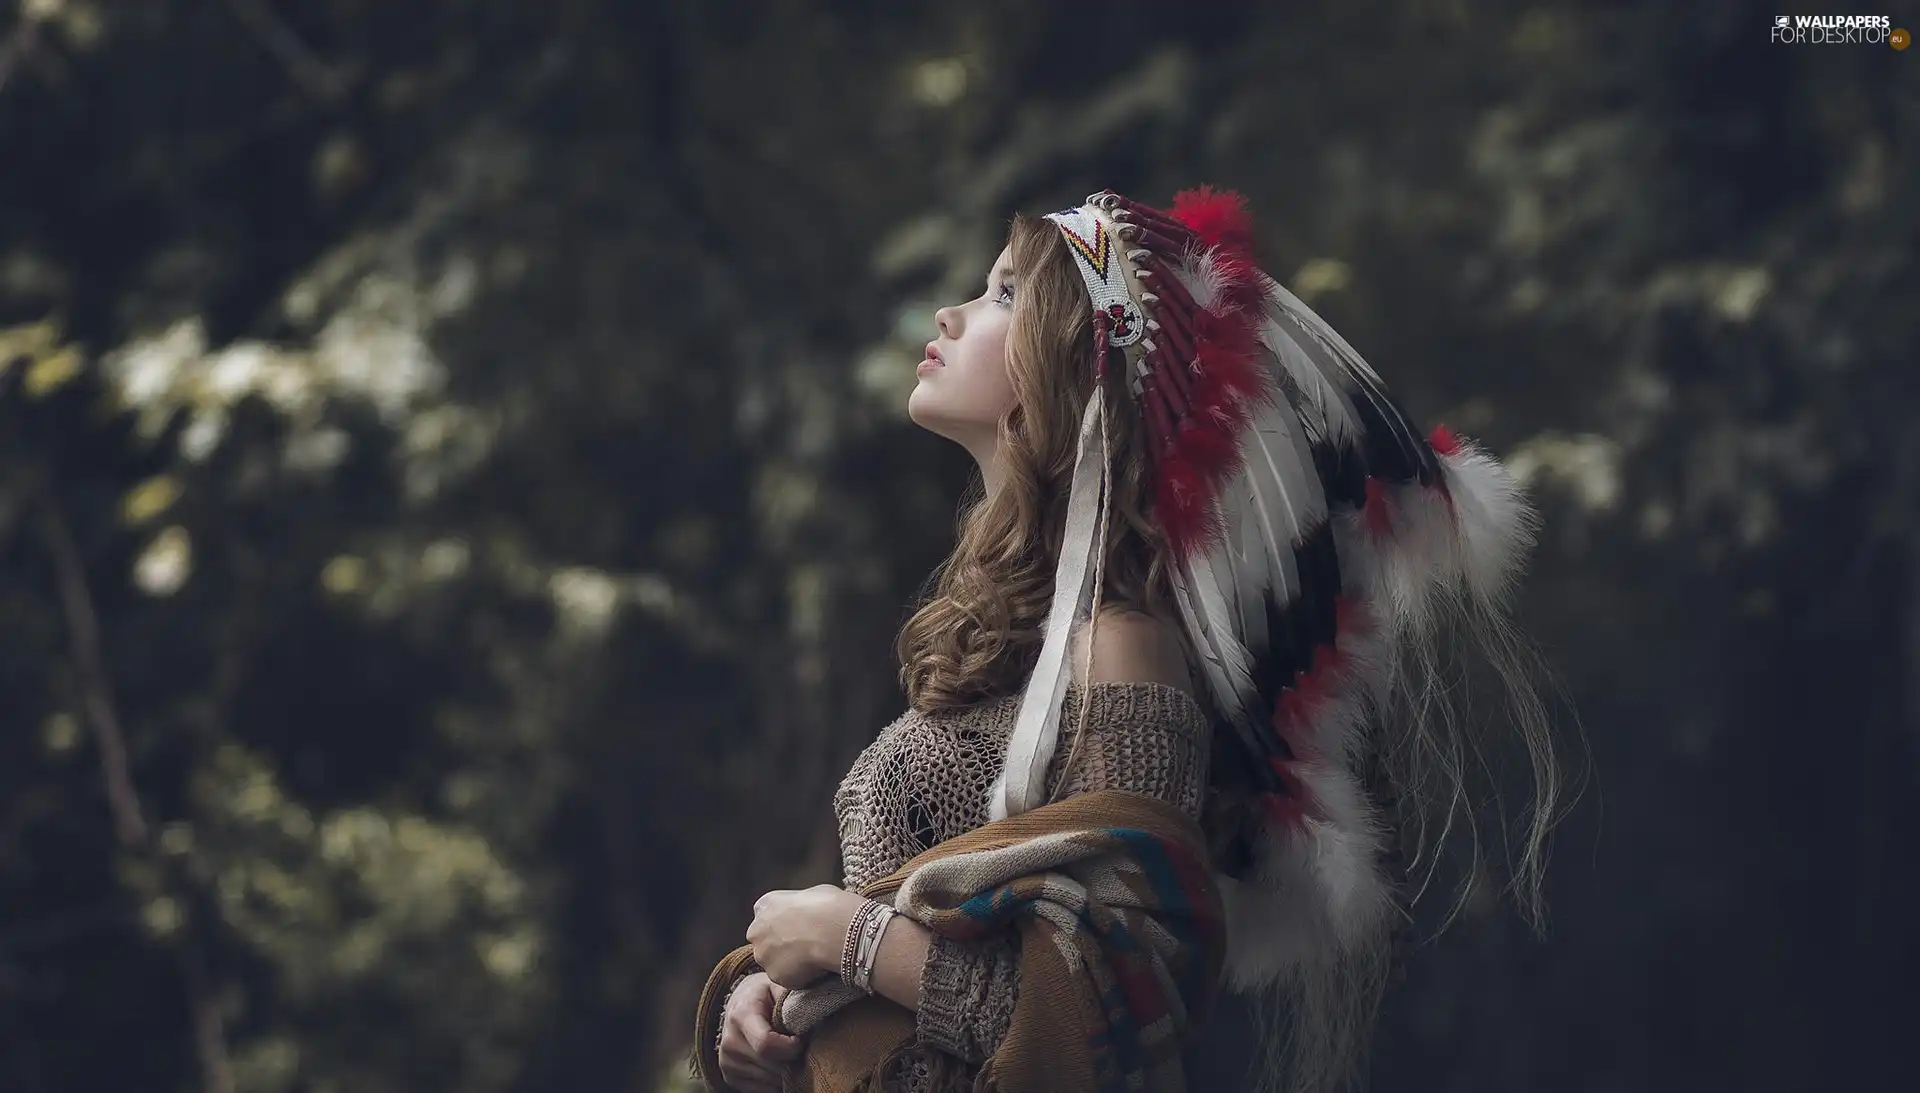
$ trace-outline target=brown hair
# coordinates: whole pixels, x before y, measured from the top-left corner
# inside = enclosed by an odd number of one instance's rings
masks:
[[[903,627],[896,644],[909,704],[922,711],[964,706],[1017,691],[1036,662],[1064,531],[1066,503],[1084,406],[1096,380],[1090,299],[1057,228],[1046,220],[1021,216],[1014,219],[1009,238],[1016,290],[1007,342],[1007,364],[1016,404],[1000,422],[1001,489],[973,498],[961,515],[958,544],[930,580],[932,591]],[[1171,601],[1168,546],[1151,517],[1152,479],[1140,431],[1144,428],[1122,367],[1110,362],[1106,383],[1112,487],[1101,596],[1103,609],[1131,609],[1167,618]]]

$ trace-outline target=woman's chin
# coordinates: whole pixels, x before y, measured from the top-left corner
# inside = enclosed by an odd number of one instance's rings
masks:
[[[926,397],[927,393],[924,387],[917,389],[908,401],[908,417],[915,425],[932,434],[957,442],[958,430],[949,418],[939,412],[934,400]]]
[[[942,390],[937,383],[928,383],[924,377],[910,394],[907,401],[907,416],[914,424],[927,431],[973,450],[981,443],[991,446],[999,427],[998,423],[1004,413],[990,415],[974,412],[961,400],[962,405],[957,412],[951,390]]]
[[[941,416],[937,404],[938,398],[930,388],[923,376],[909,395],[907,406],[908,417],[916,424],[931,431],[939,432],[938,423]]]

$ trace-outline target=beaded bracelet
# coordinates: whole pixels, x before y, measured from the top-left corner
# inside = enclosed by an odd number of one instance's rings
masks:
[[[840,977],[847,983],[852,984],[859,965],[860,947],[869,921],[882,905],[878,901],[868,900],[857,910],[848,927],[840,963]]]

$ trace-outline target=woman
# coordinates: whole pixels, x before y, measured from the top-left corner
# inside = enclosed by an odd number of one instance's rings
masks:
[[[1536,782],[1514,888],[1531,911],[1556,788],[1552,753],[1503,610],[1533,518],[1499,464],[1440,429],[1423,440],[1350,345],[1255,265],[1240,197],[1200,188],[1161,211],[1108,192],[1043,219],[1019,218],[978,299],[940,311],[908,410],[916,423],[967,448],[984,486],[934,592],[903,629],[898,646],[910,708],[860,755],[836,794],[846,884],[763,895],[743,947],[717,969],[702,1004],[702,1072],[736,1090],[1185,1088],[1215,986],[1288,1003],[1262,1039],[1289,1056],[1261,1069],[1262,1083],[1321,1089],[1355,1073],[1396,916],[1401,834],[1466,813],[1462,758],[1481,743],[1447,711],[1432,665],[1442,633],[1460,628],[1501,670]]]

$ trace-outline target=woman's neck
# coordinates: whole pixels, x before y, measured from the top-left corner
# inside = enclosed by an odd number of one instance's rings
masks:
[[[974,451],[973,454],[982,476],[984,495],[990,497],[999,490],[1004,478],[1001,458],[997,445],[982,451]]]

